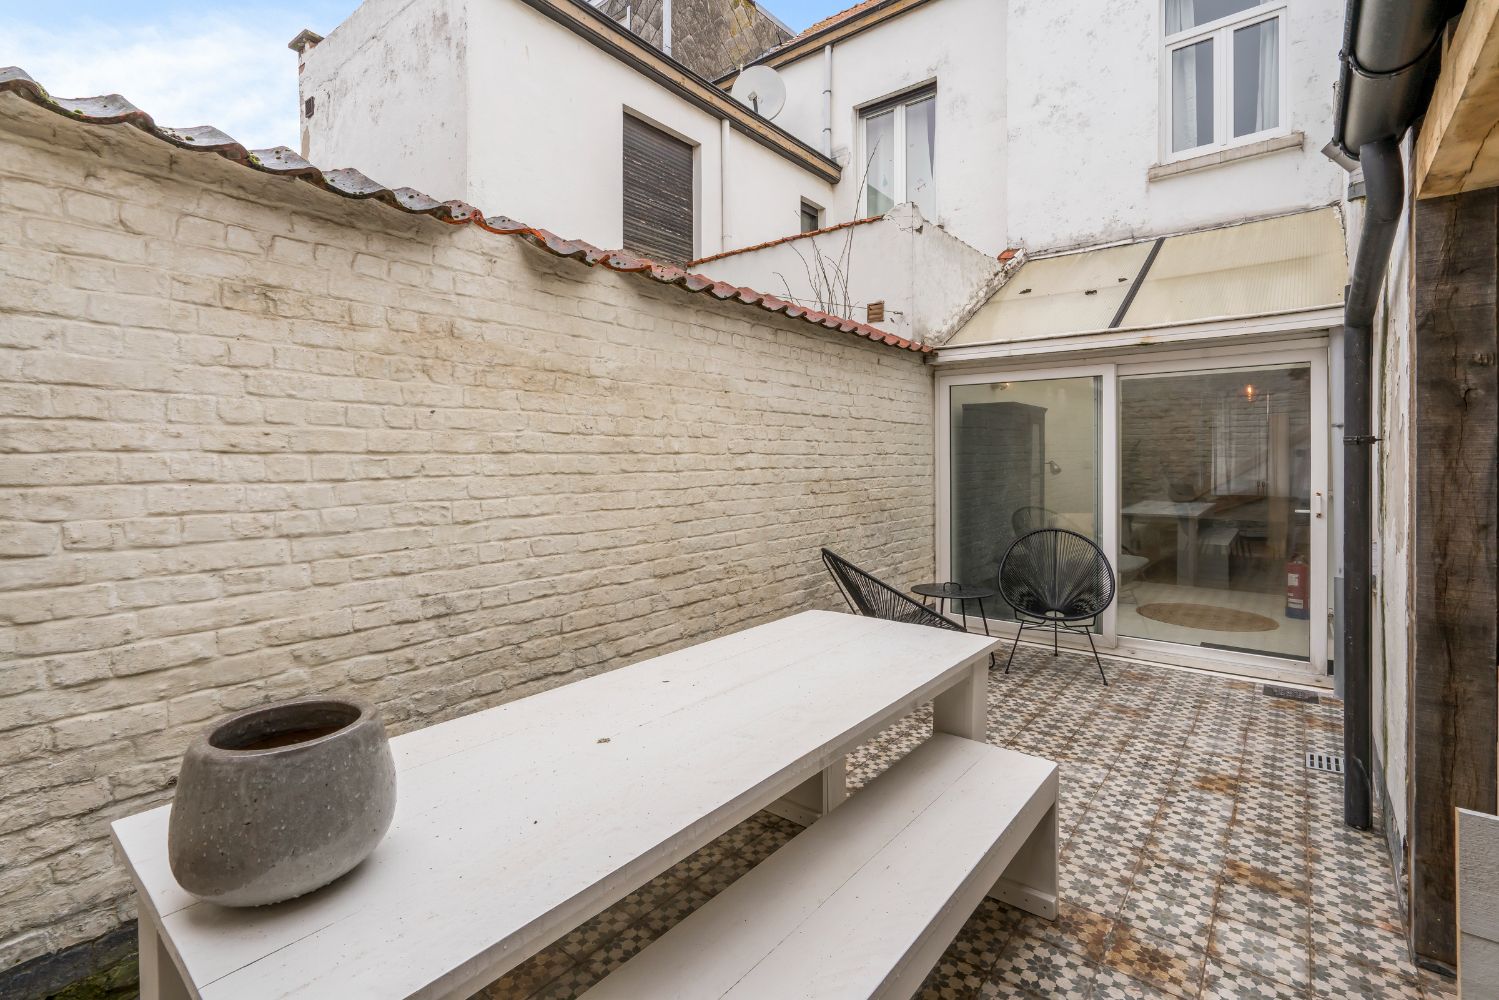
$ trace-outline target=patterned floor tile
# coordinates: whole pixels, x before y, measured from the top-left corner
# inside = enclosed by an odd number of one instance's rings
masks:
[[[482,995],[487,1000],[522,1000],[549,984],[576,962],[559,944],[554,944],[538,953],[489,986]]]
[[[1085,996],[1096,970],[1085,958],[1056,944],[1018,933],[1010,941],[991,973],[989,979],[1044,996]],[[980,994],[986,997],[1004,995],[993,991]]]
[[[1205,959],[1204,953],[1180,942],[1140,932],[1122,923],[1117,926],[1104,962],[1110,968],[1130,978],[1137,979],[1178,996],[1194,996],[1199,983]]]
[[[1416,978],[1419,971],[1411,961],[1409,948],[1404,935],[1383,927],[1352,923],[1315,921],[1312,926],[1311,942],[1314,956],[1331,964],[1335,962],[1351,962],[1371,966],[1391,975],[1407,978]]]
[[[709,900],[711,897],[695,884],[690,884],[677,894],[641,918],[640,923],[658,936],[676,925]]]
[[[1059,945],[1093,962],[1100,960],[1104,956],[1114,925],[1113,919],[1064,902],[1059,904],[1057,917],[1051,920],[1035,916],[1027,916],[1017,928],[1017,933],[1026,935]]]
[[[940,959],[917,993],[917,997],[929,1000],[971,1000],[977,996],[985,981],[984,971],[961,958],[953,955],[950,948]]]
[[[1298,1000],[1306,995],[1306,985],[1295,986],[1258,976],[1246,970],[1210,959],[1205,970],[1203,985],[1200,997],[1204,1000]]]
[[[1454,992],[1434,978],[1426,989],[1401,951],[1403,938],[1385,844],[1377,834],[1344,827],[1340,783],[1300,767],[1303,750],[1340,744],[1342,705],[1329,699],[1317,705],[1264,697],[1258,684],[1154,666],[1110,662],[1110,687],[1098,684],[1091,657],[1021,648],[1012,674],[991,673],[988,703],[991,742],[1061,762],[1059,810],[1066,841],[1058,888],[1063,917],[1050,924],[988,899],[970,918],[918,994],[928,1000],[1014,997],[1160,1000],[1161,996],[1208,997],[1427,998],[1445,1000]],[[491,1000],[570,1000],[797,835],[801,827],[763,811],[571,933],[484,991]],[[851,784],[858,786],[885,770],[931,734],[931,711],[924,706],[850,756]]]
[[[1173,994],[1167,993],[1155,987],[1130,978],[1115,970],[1107,967],[1101,967],[1094,981],[1089,1000],[1172,1000]]]
[[[575,1000],[599,981],[599,975],[584,962],[570,967],[552,982],[534,995],[534,1000]]]
[[[1456,982],[1451,978],[1424,971],[1420,973],[1419,982],[1423,992],[1429,1000],[1455,1000],[1459,995]]]
[[[1334,960],[1317,959],[1313,962],[1311,974],[1312,996],[1329,1000],[1417,1000],[1423,996],[1416,980],[1407,980],[1382,974],[1370,967]]]
[[[1266,929],[1220,917],[1213,925],[1209,953],[1210,958],[1270,980],[1283,983],[1304,991],[1309,983],[1309,945],[1305,936],[1283,937]]]
[[[1119,919],[1138,931],[1186,944],[1200,950],[1207,947],[1213,912],[1213,898],[1211,894],[1205,897],[1185,898],[1158,894],[1144,889],[1137,883],[1120,908]]]
[[[1129,883],[1126,877],[1076,866],[1063,866],[1059,872],[1059,897],[1103,916],[1114,917],[1127,891]]]
[[[1205,901],[1208,905],[1212,904],[1218,881],[1217,873],[1184,866],[1153,856],[1148,858],[1135,876],[1133,885],[1136,890],[1183,899]]]
[[[993,967],[1016,928],[1026,916],[1020,911],[986,898],[963,925],[948,952],[985,972]]]
[[[609,908],[567,934],[560,941],[561,947],[576,959],[583,960],[596,951],[633,922],[633,916],[622,909]]]

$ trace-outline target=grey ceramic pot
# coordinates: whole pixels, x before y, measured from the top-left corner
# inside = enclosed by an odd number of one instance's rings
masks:
[[[396,782],[387,736],[372,706],[362,701],[343,697],[310,697],[247,710],[215,723],[195,740],[184,757],[170,818],[169,861],[179,885],[196,896],[226,906],[258,906],[297,897],[341,877],[365,859],[385,834],[394,813]]]

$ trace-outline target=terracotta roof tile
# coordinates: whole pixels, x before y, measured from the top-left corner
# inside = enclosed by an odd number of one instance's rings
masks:
[[[883,0],[864,0],[862,2],[831,15],[813,24],[796,35],[791,41],[815,33],[852,17],[883,2]]]
[[[518,238],[550,254],[619,272],[638,273],[657,282],[695,293],[707,293],[722,301],[731,300],[913,352],[931,353],[933,349],[868,325],[797,306],[747,288],[739,288],[681,268],[617,250],[608,251],[500,216],[485,216],[478,208],[461,201],[440,201],[409,187],[389,189],[354,169],[321,170],[287,147],[250,150],[213,126],[177,129],[158,126],[151,117],[117,94],[75,99],[54,98],[20,67],[0,67],[0,93],[10,93],[71,120],[92,125],[127,124],[179,148],[215,154],[253,170],[303,181],[345,198],[377,201],[406,213],[425,215],[453,225],[471,224],[493,234]]]

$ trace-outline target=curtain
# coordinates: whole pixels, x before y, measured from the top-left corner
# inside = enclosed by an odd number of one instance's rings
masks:
[[[1195,15],[1195,0],[1167,0],[1166,7],[1166,34],[1170,35],[1196,25],[1197,21]]]
[[[1279,101],[1278,36],[1279,19],[1275,18],[1258,25],[1259,39],[1259,58],[1258,62],[1259,78],[1258,99],[1256,109],[1256,132],[1278,126]]]
[[[1171,54],[1171,82],[1172,104],[1171,148],[1173,152],[1192,148],[1212,141],[1212,42],[1209,40],[1174,50]]]

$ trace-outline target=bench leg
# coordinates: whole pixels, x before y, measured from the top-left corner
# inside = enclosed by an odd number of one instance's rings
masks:
[[[954,735],[982,742],[986,742],[988,671],[985,662],[981,661],[971,666],[967,677],[936,697],[933,702],[934,719],[933,732]]]
[[[809,825],[844,801],[847,796],[847,758],[841,755],[834,763],[799,785],[785,796],[766,807],[767,811],[803,826]]]
[[[139,993],[141,1000],[191,1000],[196,995],[189,991],[180,976],[173,960],[159,934],[153,916],[147,912],[147,907],[138,906]]]
[[[1058,870],[1058,821],[1057,806],[1053,803],[989,893],[992,898],[1047,919],[1054,919],[1057,914]]]

